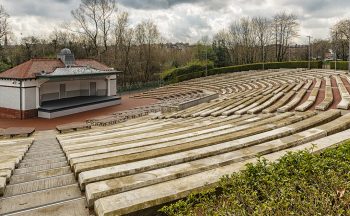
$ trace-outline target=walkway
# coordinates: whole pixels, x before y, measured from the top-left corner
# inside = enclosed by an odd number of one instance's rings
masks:
[[[35,142],[23,159],[11,178],[10,183],[6,188],[4,196],[0,200],[0,215],[7,214],[19,216],[64,216],[68,215],[73,216],[88,216],[89,212],[86,208],[85,199],[79,188],[76,180],[68,165],[66,158],[59,144],[56,139],[56,133],[53,131],[40,132],[35,134]]]
[[[49,120],[50,119],[41,119],[41,118],[21,120],[15,119],[0,119],[0,128],[17,127],[19,126],[24,127],[34,127],[37,131],[50,130],[55,129],[57,125],[67,124],[68,123],[80,121],[85,121],[88,119],[94,118],[100,116],[108,115],[117,112],[131,109],[135,107],[153,104],[159,100],[151,99],[138,99],[128,98],[132,95],[126,95],[122,97],[122,104],[120,105],[99,109],[85,112],[68,116],[58,118]]]

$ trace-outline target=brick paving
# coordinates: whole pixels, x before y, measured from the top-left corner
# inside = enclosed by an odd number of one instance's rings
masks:
[[[133,94],[127,95],[122,95],[122,104],[120,105],[89,111],[77,114],[71,115],[49,120],[49,119],[36,118],[32,119],[21,120],[17,119],[0,119],[0,128],[17,127],[33,127],[40,131],[44,130],[48,130],[55,129],[57,125],[67,124],[72,122],[83,121],[94,117],[106,115],[140,106],[154,104],[159,100],[151,99],[134,99],[129,97]]]

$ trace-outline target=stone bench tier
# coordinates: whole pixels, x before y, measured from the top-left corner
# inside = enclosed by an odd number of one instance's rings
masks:
[[[253,145],[272,140],[281,137],[293,134],[318,125],[331,121],[340,116],[340,111],[331,110],[312,117],[308,118],[300,122],[289,125],[287,124],[291,122],[285,122],[280,125],[274,126],[279,128],[271,130],[267,130],[268,125],[262,126],[257,129],[253,129],[248,133],[244,130],[241,135],[237,134],[237,139],[230,139],[231,141],[221,143],[214,145],[201,148],[159,157],[153,157],[149,159],[127,163],[89,171],[83,172],[79,174],[79,181],[83,189],[86,183],[97,181],[115,177],[120,177],[120,174],[127,175],[136,171],[137,170],[146,170],[158,168],[198,159],[205,157],[212,156],[220,153],[224,153],[243,146]],[[250,134],[248,137],[243,134]],[[238,138],[242,136],[245,138]],[[258,131],[255,133],[252,131]]]
[[[102,196],[108,196],[100,199],[95,202],[95,211],[97,215],[120,214],[126,214],[134,212],[141,209],[158,205],[172,201],[187,196],[188,194],[216,184],[220,180],[221,176],[233,173],[244,169],[244,165],[249,162],[255,162],[254,157],[265,154],[265,158],[272,160],[276,160],[289,151],[295,151],[308,148],[312,148],[316,151],[335,145],[345,140],[344,135],[350,136],[350,131],[346,131],[326,137],[330,132],[323,129],[329,126],[334,129],[337,124],[346,121],[347,123],[337,127],[340,131],[350,126],[349,115],[340,121],[334,121],[324,127],[310,129],[306,131],[284,138],[271,141],[254,146],[248,147],[243,151],[230,152],[232,158],[236,163],[213,168],[207,171],[192,174],[190,173],[185,177],[164,181],[156,182],[163,177],[169,177],[174,173],[161,173],[159,178],[152,174],[158,170],[151,171],[148,173],[144,173],[142,180],[133,184],[152,184],[149,186],[137,189],[132,189],[133,181],[116,183],[116,188],[111,189],[110,185],[105,182],[98,185],[92,185],[87,194],[90,206],[93,201]],[[118,194],[109,196],[108,192],[111,194],[117,193]],[[128,186],[131,187],[131,191],[128,192]],[[195,169],[192,165],[189,169]],[[116,189],[119,185],[119,191]],[[113,189],[117,191],[113,193]],[[228,158],[227,156],[221,158]]]

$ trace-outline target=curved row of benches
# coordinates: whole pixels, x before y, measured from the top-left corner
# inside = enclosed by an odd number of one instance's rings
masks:
[[[162,118],[177,118],[196,117],[200,116],[204,117],[209,116],[223,116],[248,114],[281,112],[281,113],[295,110],[302,112],[312,109],[323,111],[328,110],[335,102],[334,97],[338,97],[334,93],[333,88],[339,89],[341,99],[340,103],[336,105],[337,108],[347,110],[350,108],[350,94],[345,86],[350,84],[348,82],[348,77],[344,75],[340,76],[335,74],[331,75],[328,73],[323,74],[316,74],[313,79],[305,78],[305,80],[301,79],[296,82],[292,82],[294,79],[290,78],[289,74],[285,74],[284,78],[290,80],[291,82],[279,85],[273,84],[268,79],[264,80],[264,84],[265,88],[256,89],[248,94],[244,92],[233,94],[229,96],[221,97],[221,99],[213,101],[207,104],[203,104],[193,108],[169,114],[165,114]],[[335,80],[336,84],[332,87],[331,80]],[[258,82],[263,83],[260,79]]]
[[[244,164],[255,160],[257,155],[265,155],[269,158],[285,154],[285,149],[298,149],[302,147],[312,146],[313,143],[323,145],[327,139],[327,146],[335,144],[350,137],[342,136],[350,133],[347,129],[350,128],[350,115],[341,116],[341,112],[335,109],[320,113],[313,112],[287,113],[236,115],[224,117],[215,117],[210,115],[205,117],[157,119],[136,119],[114,126],[103,128],[94,128],[89,131],[80,131],[73,134],[64,134],[57,137],[79,182],[80,187],[85,193],[89,207],[94,208],[97,215],[121,215],[135,212],[148,207],[152,207],[184,197],[192,192],[217,183],[222,175],[229,174],[244,168]],[[263,108],[270,100],[264,106],[260,105],[259,110]]]
[[[19,164],[28,150],[33,143],[34,140],[31,138],[22,138],[22,139],[0,140],[0,197],[3,195],[6,185],[13,173],[15,169]]]

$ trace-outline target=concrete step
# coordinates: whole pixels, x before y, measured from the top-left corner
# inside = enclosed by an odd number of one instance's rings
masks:
[[[42,153],[30,154],[26,155],[26,159],[40,159],[38,158],[44,159],[48,159],[54,156],[54,157],[63,156],[64,156],[64,153],[61,151],[57,153],[56,152],[52,154]]]
[[[72,173],[71,172],[71,170],[69,166],[65,166],[65,167],[56,168],[42,171],[29,173],[25,174],[19,174],[13,175],[11,179],[10,184],[16,184],[21,183],[38,180],[41,179],[48,178],[56,176],[64,175]]]
[[[36,163],[41,161],[45,163],[44,164],[59,162],[60,162],[64,159],[65,159],[64,162],[66,159],[65,155],[63,156],[59,155],[61,156],[53,156],[47,159],[41,159],[43,158],[38,159],[36,158],[28,159],[24,158],[21,162],[22,163]]]
[[[179,141],[179,143],[167,143],[151,146],[143,148],[138,148],[112,153],[105,153],[109,156],[108,158],[98,159],[102,155],[91,156],[89,161],[80,162],[85,159],[85,157],[69,161],[72,167],[73,164],[75,174],[85,171],[121,164],[153,158],[159,157],[165,155],[173,154],[178,152],[201,148],[235,140],[266,132],[278,128],[285,127],[284,130],[278,130],[279,136],[288,135],[295,132],[290,129],[294,126],[286,127],[285,126],[305,119],[308,115],[302,115],[288,118],[284,120],[283,119],[278,121],[278,116],[274,117],[276,121],[270,119],[271,124],[265,123],[263,125],[255,126],[254,124],[247,128],[239,128],[242,130],[237,130],[236,128],[228,129],[231,131],[214,134],[209,134],[205,137],[199,140],[195,140],[195,138],[189,138],[185,141]],[[265,139],[270,139],[277,134],[274,134],[271,138],[271,134],[266,134]],[[335,117],[331,115],[332,116],[323,116],[327,119]],[[310,117],[314,119],[313,124],[316,124],[318,119]],[[132,153],[131,151],[140,151],[136,153]],[[155,149],[148,149],[158,147]],[[258,141],[264,140],[263,138]]]
[[[256,145],[293,134],[326,123],[335,119],[335,118],[340,116],[340,111],[331,110],[297,123],[262,133],[218,144],[201,148],[163,156],[155,157],[148,159],[102,168],[79,173],[79,183],[81,188],[84,189],[85,185],[88,183],[124,176],[140,172],[141,171],[146,171],[154,169],[161,168],[204,158],[237,150],[246,147]],[[349,118],[350,116],[338,118],[342,121],[336,121],[339,125],[343,125],[342,120]],[[330,125],[327,125],[329,129],[320,129],[320,131],[326,131],[331,129]],[[333,127],[333,123],[331,121],[331,126]],[[348,124],[348,121],[344,122]]]
[[[56,155],[63,154],[63,151],[61,150],[54,150],[50,151],[29,151],[26,153],[26,157],[27,155],[28,159],[31,158],[40,158],[48,156],[52,156]]]
[[[6,188],[5,192],[4,197],[14,196],[15,195],[24,194],[47,189],[52,188],[75,184],[76,182],[74,175],[71,173],[69,174],[41,179],[27,182],[9,185]]]
[[[128,214],[147,208],[167,203],[171,201],[180,199],[185,197],[194,191],[202,190],[209,187],[215,186],[220,181],[221,176],[237,172],[245,168],[245,164],[250,163],[255,163],[257,159],[251,159],[225,166],[177,179],[164,182],[147,187],[145,187],[114,195],[105,197],[97,200],[94,205],[95,211],[97,216],[108,215],[121,215]],[[271,161],[275,161],[289,152],[293,152],[308,149],[312,149],[312,151],[317,152],[329,147],[334,146],[348,139],[350,135],[350,129],[336,134],[295,147],[268,154],[263,157]]]
[[[28,209],[42,206],[73,199],[82,197],[81,192],[77,184],[72,185],[55,188],[45,190],[31,193],[23,194],[15,196],[7,197],[0,199],[0,215],[7,214]]]
[[[170,136],[166,138],[158,139],[156,135],[152,140],[137,142],[130,142],[123,144],[123,145],[119,143],[114,145],[104,146],[100,146],[100,148],[95,150],[86,149],[86,151],[77,153],[70,153],[70,151],[67,152],[67,158],[73,162],[70,164],[74,164],[73,159],[79,158],[97,154],[102,156],[103,153],[111,153],[115,151],[120,151],[135,148],[139,148],[149,146],[160,145],[161,143],[165,143],[169,145],[171,143],[186,143],[189,138],[192,141],[204,139],[218,133],[223,134],[223,132],[227,130],[227,133],[233,132],[254,126],[263,125],[270,121],[274,120],[278,120],[292,116],[293,114],[290,113],[285,115],[271,118],[273,115],[266,115],[245,120],[241,120],[241,121],[234,124],[230,124],[205,130],[196,131],[177,136]],[[238,127],[244,125],[244,127]]]
[[[14,172],[14,174],[23,174],[28,173],[41,171],[46,170],[57,168],[63,167],[68,165],[66,161],[62,162],[60,162],[47,164],[43,165],[36,166],[25,168],[16,169]]]
[[[24,168],[36,166],[43,165],[51,163],[63,162],[67,161],[66,157],[57,157],[57,158],[41,160],[34,160],[30,161],[26,160],[21,162],[18,167],[19,168]]]
[[[65,145],[64,148],[65,152],[69,152],[71,153],[76,152],[80,152],[84,151],[89,148],[91,150],[95,149],[102,148],[107,145],[111,145],[116,144],[120,145],[129,143],[137,141],[137,140],[142,141],[148,141],[153,140],[155,136],[159,139],[169,138],[169,136],[177,136],[181,135],[183,136],[189,133],[197,132],[202,130],[206,130],[217,127],[222,126],[229,124],[236,124],[234,125],[240,124],[245,121],[248,122],[249,119],[254,119],[254,117],[256,121],[273,116],[258,116],[260,117],[252,116],[248,116],[242,117],[238,116],[234,116],[219,120],[210,122],[203,121],[203,124],[197,124],[193,126],[185,127],[173,130],[169,130],[162,132],[156,132],[158,131],[142,134],[143,135],[125,137],[119,138],[105,139],[101,141],[96,141],[81,143],[73,145]]]
[[[12,214],[9,214],[9,216],[90,216],[89,210],[86,207],[86,203],[85,198],[78,198],[76,199],[70,200],[40,207],[27,210]]]

